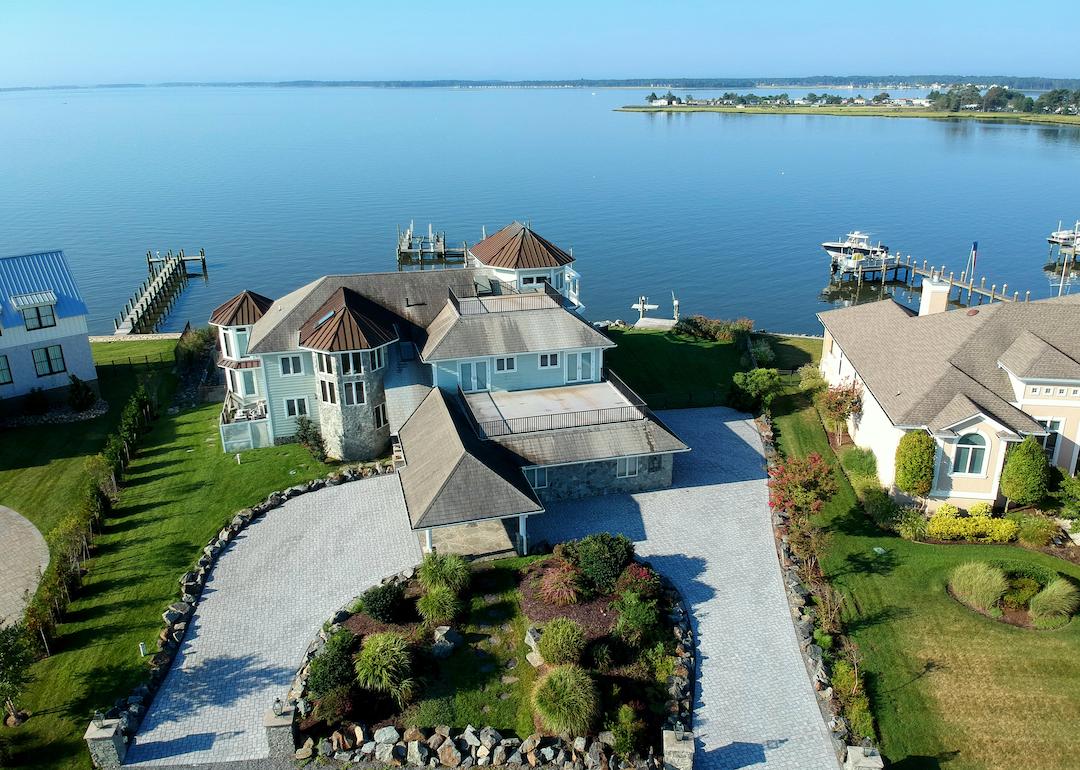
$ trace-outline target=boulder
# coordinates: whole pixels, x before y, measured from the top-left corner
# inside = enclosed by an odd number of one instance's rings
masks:
[[[387,765],[395,764],[394,750],[396,747],[394,743],[378,743],[376,746],[374,756],[375,761]]]
[[[555,760],[556,754],[555,748],[551,746],[540,748],[539,755],[543,762],[550,763]]]
[[[441,764],[447,767],[457,767],[461,764],[462,756],[458,750],[453,740],[445,740],[438,750],[438,757]]]
[[[520,746],[520,751],[524,754],[534,751],[541,741],[541,735],[534,733],[523,740]]]
[[[369,739],[367,731],[364,725],[360,724],[353,725],[354,746],[358,747],[368,742]]]
[[[326,739],[322,739],[318,745],[318,752],[320,756],[327,757],[332,756],[334,750],[330,741]]]
[[[331,743],[335,751],[351,751],[354,745],[352,739],[347,733],[340,730],[335,730],[330,737]]]
[[[475,729],[472,725],[468,725],[459,737],[463,741],[471,748],[475,748],[481,746],[481,741]]]
[[[311,758],[314,752],[314,738],[308,737],[302,746],[296,750],[294,755],[296,759],[303,760]]]
[[[447,739],[446,737],[436,732],[431,735],[426,741],[426,744],[431,751],[437,751]]]
[[[166,625],[170,626],[182,620],[186,620],[192,611],[192,607],[189,603],[183,602],[175,602],[169,606],[162,616],[163,620]]]
[[[538,647],[541,631],[535,626],[529,626],[525,633],[524,640],[533,652],[538,652]]]
[[[358,755],[363,759],[370,759],[374,756],[377,745],[374,741],[366,741],[360,748]]]
[[[507,752],[506,748],[502,744],[495,746],[491,754],[491,765],[500,766],[506,764],[507,760]]]
[[[614,745],[614,736],[612,732],[606,730],[600,732],[597,736],[597,741],[603,745],[610,747]]]
[[[479,739],[483,747],[490,749],[502,741],[502,736],[493,728],[488,726],[481,729],[479,733]]]
[[[435,727],[435,733],[444,737],[449,737],[451,734],[451,728],[447,725],[439,725]]]
[[[418,741],[424,741],[426,737],[421,729],[415,726],[411,726],[406,728],[402,736],[401,740],[406,743]]]
[[[385,726],[375,731],[374,736],[374,741],[380,745],[391,745],[397,743],[400,739],[400,733],[392,726]]]
[[[579,736],[574,739],[573,744],[574,751],[580,754],[584,753],[588,745],[588,739],[583,736]]]
[[[520,750],[515,750],[506,760],[506,765],[513,767],[520,767],[525,761]]]
[[[421,766],[426,764],[430,753],[428,748],[424,743],[419,740],[408,741],[406,761],[410,766]]]
[[[545,664],[544,658],[540,654],[539,652],[534,650],[529,652],[526,656],[527,661],[535,668],[539,668]]]

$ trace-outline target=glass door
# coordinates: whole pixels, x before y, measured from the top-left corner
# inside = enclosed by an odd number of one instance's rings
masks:
[[[566,380],[569,384],[578,382],[580,378],[579,363],[579,354],[575,352],[566,354]]]
[[[461,389],[465,392],[470,392],[488,390],[488,362],[483,360],[474,362],[464,362],[459,365],[459,380]]]

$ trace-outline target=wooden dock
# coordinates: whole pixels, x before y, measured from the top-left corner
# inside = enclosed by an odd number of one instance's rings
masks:
[[[445,232],[436,232],[429,223],[427,235],[415,232],[412,222],[406,230],[398,230],[397,249],[397,262],[399,270],[412,269],[423,269],[427,266],[438,267],[453,265],[464,266],[466,262],[467,244],[463,241],[460,248],[448,247]]]
[[[973,300],[980,303],[984,301],[1021,301],[1020,293],[1015,290],[1010,297],[1007,283],[1002,283],[1000,289],[996,283],[987,288],[985,277],[981,277],[977,284],[974,277],[963,272],[957,277],[954,272],[946,272],[945,266],[936,267],[923,260],[921,265],[909,255],[904,257],[898,253],[882,259],[864,260],[867,265],[860,264],[857,268],[840,270],[835,273],[841,283],[846,279],[855,282],[859,288],[865,283],[879,283],[884,286],[892,273],[891,281],[914,287],[916,278],[938,279],[948,282],[950,298],[954,288],[957,292],[956,300],[971,304]],[[1030,301],[1030,291],[1026,291],[1022,301]]]
[[[149,276],[126,303],[120,314],[114,318],[114,335],[130,335],[156,332],[179,298],[189,279],[188,263],[200,264],[202,276],[207,276],[205,249],[200,249],[198,256],[189,256],[182,250],[175,254],[170,249],[164,257],[158,252],[156,256],[149,250],[146,255]]]

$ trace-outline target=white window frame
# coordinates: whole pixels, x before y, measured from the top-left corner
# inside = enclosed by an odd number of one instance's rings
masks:
[[[10,366],[10,362],[7,355],[0,354],[0,385],[4,385],[13,384],[14,381]]]
[[[310,416],[310,409],[307,397],[302,397],[287,398],[283,399],[284,411],[286,419],[294,419],[301,416]],[[290,404],[294,413],[290,414]]]
[[[280,373],[282,377],[291,377],[304,375],[303,356],[299,355],[285,355],[280,357]],[[286,366],[288,362],[289,371],[285,372]]]
[[[635,456],[631,457],[625,457],[617,458],[616,463],[616,478],[633,478],[638,476],[638,458]]]
[[[336,385],[334,381],[319,380],[320,388],[319,396],[321,401],[325,403],[337,404],[336,389]]]
[[[334,355],[325,353],[315,352],[317,369],[319,373],[331,375],[335,373],[334,366]]]
[[[553,352],[551,353],[542,353],[538,354],[538,368],[543,369],[550,369],[559,368],[562,364],[562,352]],[[544,362],[546,358],[547,363]]]
[[[235,330],[236,336],[237,355],[236,358],[239,359],[248,357],[249,331],[247,327],[240,327]]]
[[[548,469],[546,466],[531,466],[523,469],[527,481],[534,490],[546,488],[549,486]]]
[[[562,354],[565,361],[565,370],[564,379],[565,383],[570,384],[590,383],[595,381],[596,361],[598,357],[593,349],[578,350],[566,351]],[[582,360],[583,355],[589,355],[589,365],[587,373],[583,371]],[[577,371],[571,377],[570,363],[572,355],[577,365]]]
[[[373,409],[373,415],[375,427],[376,429],[380,429],[388,424],[388,422],[385,402],[376,405]]]
[[[366,403],[366,390],[365,383],[360,379],[355,381],[347,381],[342,384],[342,405],[362,405]]]
[[[1043,390],[1043,395],[1052,395],[1052,387],[1044,387]]]
[[[369,365],[370,371],[375,371],[384,367],[385,365],[385,348],[383,347],[373,348],[369,353]]]
[[[985,478],[992,444],[985,434],[976,430],[962,434],[953,446],[953,455],[949,463],[949,477]],[[979,436],[984,443],[981,447],[970,445],[961,446],[959,440],[971,434]],[[956,464],[961,449],[968,449],[967,470],[961,471],[955,470]],[[972,449],[982,449],[982,458],[978,471],[971,471]]]
[[[257,395],[258,389],[257,381],[253,369],[243,369],[239,371],[238,379],[241,385],[241,395],[248,397]],[[247,375],[250,374],[251,380],[251,387],[250,392],[247,386]]]
[[[457,373],[459,386],[464,393],[486,392],[491,390],[492,368],[490,360],[486,359],[479,359],[463,360],[458,362]],[[481,363],[485,368],[485,376],[484,387],[477,387],[476,366]],[[463,367],[467,365],[471,367],[472,377],[467,383],[462,373]]]
[[[227,358],[233,359],[232,348],[232,341],[230,338],[231,332],[225,329],[221,329],[223,355]]]
[[[364,356],[362,352],[340,353],[340,360],[339,364],[342,376],[359,376],[365,373],[365,369]]]
[[[1040,389],[1038,386],[1032,386],[1031,389],[1031,396],[1035,396],[1039,395]]]
[[[1051,465],[1056,465],[1058,456],[1064,436],[1066,422],[1066,418],[1054,416],[1035,416],[1033,419],[1048,430],[1048,435],[1036,437],[1043,449],[1045,454],[1048,440],[1050,432],[1056,435],[1052,452],[1048,456],[1048,460]],[[1052,432],[1050,429],[1050,423],[1058,422],[1058,428]]]
[[[493,367],[494,371],[498,373],[507,373],[516,371],[516,356],[510,356],[506,357],[497,357],[493,359],[494,364]]]

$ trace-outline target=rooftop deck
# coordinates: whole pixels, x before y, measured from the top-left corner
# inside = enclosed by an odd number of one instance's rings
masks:
[[[644,419],[647,411],[642,400],[618,380],[509,392],[505,391],[481,392],[463,394],[478,434],[483,438],[547,430],[568,428]]]

